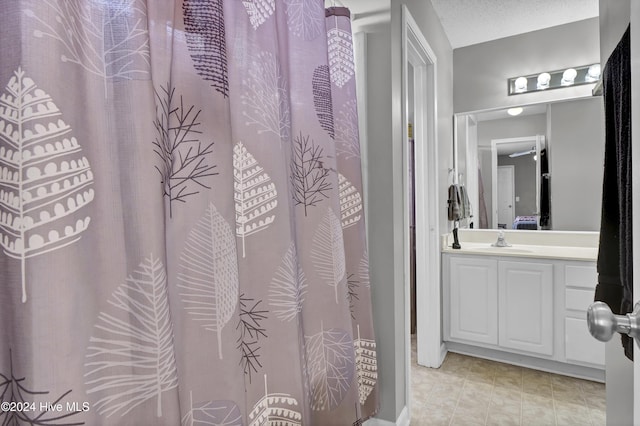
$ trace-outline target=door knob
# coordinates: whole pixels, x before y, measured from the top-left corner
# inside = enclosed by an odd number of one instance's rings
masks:
[[[628,335],[636,340],[636,343],[640,345],[640,310],[640,302],[636,303],[633,312],[625,315],[614,315],[606,303],[602,302],[595,302],[588,307],[587,314],[587,318],[588,328],[591,335],[598,340],[605,342],[610,340],[616,332]]]

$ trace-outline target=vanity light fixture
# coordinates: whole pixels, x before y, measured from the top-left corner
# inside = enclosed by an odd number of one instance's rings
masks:
[[[509,78],[508,81],[508,95],[524,94],[538,91],[555,89],[565,87],[576,86],[595,83],[599,80],[601,71],[600,64],[590,64],[584,66],[565,68],[565,69]]]
[[[522,113],[523,112],[523,108],[521,107],[514,107],[516,108],[511,108],[507,110],[507,113],[511,116],[516,116]]]

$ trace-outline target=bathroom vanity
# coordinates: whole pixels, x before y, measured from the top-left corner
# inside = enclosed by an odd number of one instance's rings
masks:
[[[596,266],[598,233],[521,231],[505,232],[505,238],[511,247],[491,247],[499,233],[491,230],[460,230],[461,249],[452,250],[450,241],[443,239],[442,256],[444,338],[448,350],[574,376],[604,381],[604,344],[591,337],[587,329],[586,310],[592,302],[597,279]]]

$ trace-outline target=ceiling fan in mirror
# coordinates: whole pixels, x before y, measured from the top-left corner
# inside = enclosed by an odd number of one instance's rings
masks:
[[[536,153],[536,149],[534,145],[530,150],[529,150],[518,152],[517,152],[507,155],[511,158],[513,158]]]

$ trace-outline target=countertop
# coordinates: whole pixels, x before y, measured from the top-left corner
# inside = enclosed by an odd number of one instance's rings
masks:
[[[454,249],[449,245],[442,249],[443,253],[471,255],[497,256],[504,257],[508,256],[512,257],[554,259],[588,261],[596,261],[598,252],[598,248],[592,247],[558,246],[540,245],[515,244],[510,247],[493,247],[488,243],[466,242],[460,242],[462,249]]]
[[[442,253],[469,255],[550,259],[583,261],[596,262],[598,253],[598,233],[590,232],[534,231],[504,231],[505,239],[512,247],[492,247],[491,244],[495,242],[499,233],[495,230],[461,230],[459,232],[461,249],[454,249],[450,246],[454,239],[451,234],[443,235],[441,249]]]

